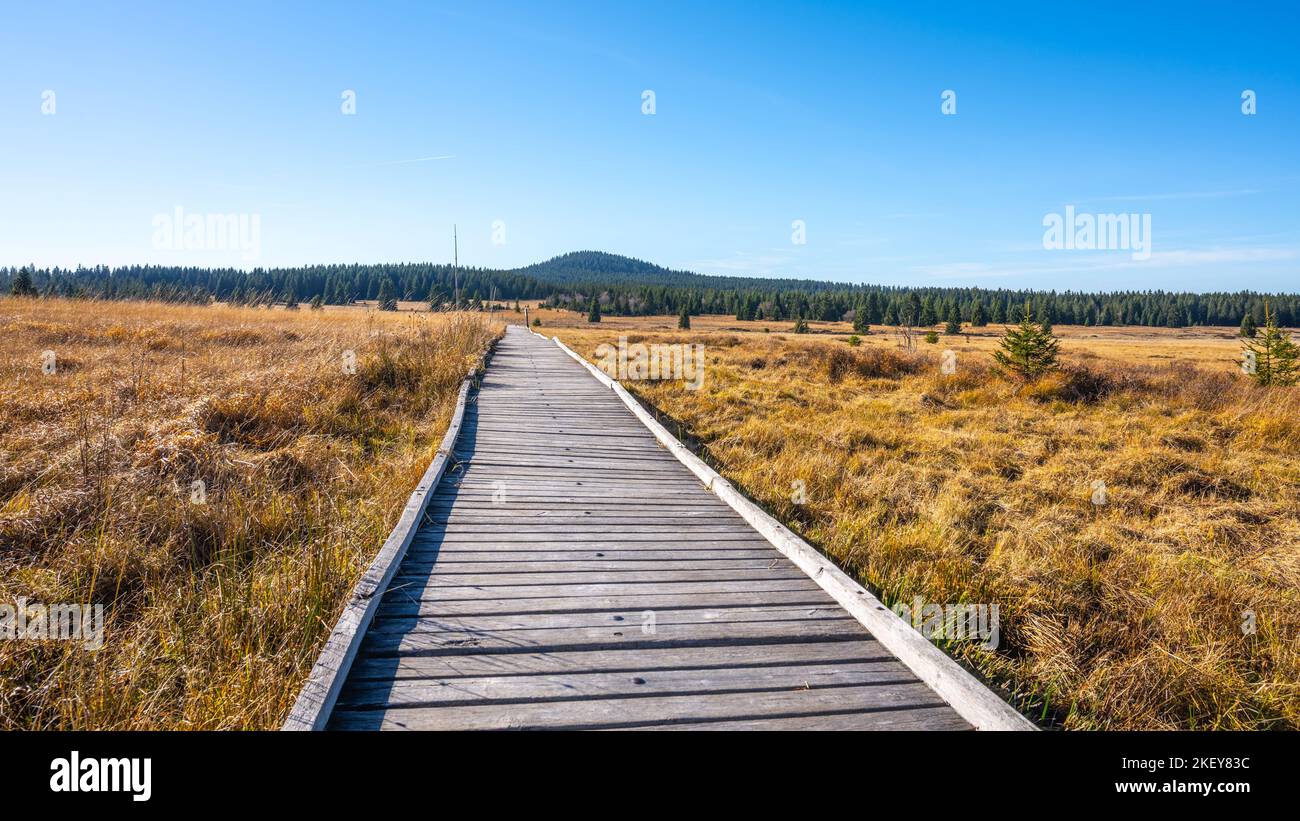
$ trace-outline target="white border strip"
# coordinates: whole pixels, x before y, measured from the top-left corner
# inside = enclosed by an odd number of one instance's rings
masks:
[[[461,385],[452,419],[435,456],[408,500],[400,518],[375,558],[355,586],[342,613],[281,729],[287,731],[324,730],[348,673],[385,591],[414,538],[430,497],[444,473],[462,425],[467,399],[474,377],[486,361],[486,352],[470,370]]]
[[[1037,730],[1036,726],[913,628],[827,558],[739,492],[663,427],[622,385],[552,336],[552,340],[603,384],[610,388],[651,432],[661,444],[695,474],[706,487],[725,502],[851,614],[890,652],[903,662],[977,730]]]

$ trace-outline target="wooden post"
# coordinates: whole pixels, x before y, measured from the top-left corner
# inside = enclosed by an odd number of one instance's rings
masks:
[[[528,307],[524,305],[524,326],[526,329],[530,328],[528,317]]]

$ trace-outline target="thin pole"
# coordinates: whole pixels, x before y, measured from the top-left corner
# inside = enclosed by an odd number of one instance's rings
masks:
[[[455,224],[453,226],[454,252],[454,279],[455,309],[458,311],[460,307],[459,302],[458,271],[458,247],[457,230]]]

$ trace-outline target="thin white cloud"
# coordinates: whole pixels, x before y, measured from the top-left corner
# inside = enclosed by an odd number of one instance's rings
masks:
[[[445,160],[454,159],[456,155],[437,155],[407,159],[373,163],[367,166],[360,167],[377,167],[399,165],[411,164]]]
[[[1209,199],[1250,195],[1260,193],[1257,189],[1238,189],[1231,190],[1157,193],[1133,195],[1127,195],[1093,198],[1084,201],[1104,202],[1111,201],[1148,201],[1202,199]]]
[[[1205,249],[1178,249],[1152,252],[1147,260],[1133,260],[1128,252],[1108,251],[1090,251],[1086,252],[1054,251],[1038,258],[1041,262],[1013,262],[1004,264],[963,261],[914,266],[910,269],[917,275],[942,279],[955,279],[1101,273],[1121,270],[1187,268],[1212,265],[1242,265],[1284,262],[1300,259],[1300,248],[1289,247],[1245,248],[1218,247]],[[1046,264],[1048,255],[1060,264]]]
[[[1150,259],[1146,261],[1159,267],[1177,265],[1191,265],[1285,261],[1300,258],[1300,249],[1292,248],[1214,248],[1210,249],[1191,250],[1153,251]]]

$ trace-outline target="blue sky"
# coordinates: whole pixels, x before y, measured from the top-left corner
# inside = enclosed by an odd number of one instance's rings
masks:
[[[0,265],[168,263],[202,265],[450,260],[452,223],[459,224],[461,264],[511,268],[579,248],[606,250],[705,273],[795,276],[856,282],[1071,289],[1300,290],[1300,12],[1295,4],[972,4],[943,9],[927,4],[666,4],[360,3],[76,4],[45,2],[9,6],[0,43]],[[1144,261],[1123,250],[1044,250],[1043,219],[1069,205],[1080,212],[1150,214],[1152,253]],[[189,214],[257,214],[261,244],[254,262],[236,250],[156,248],[154,218],[179,206]],[[1256,92],[1257,114],[1241,113],[1244,89]],[[356,114],[341,113],[343,91],[356,91]],[[956,92],[956,114],[941,113],[943,91]],[[655,92],[655,114],[641,113],[644,90]],[[791,242],[795,219],[806,225],[806,244]],[[41,112],[46,90],[54,91],[54,114]],[[493,222],[504,224],[504,242],[493,242]]]

